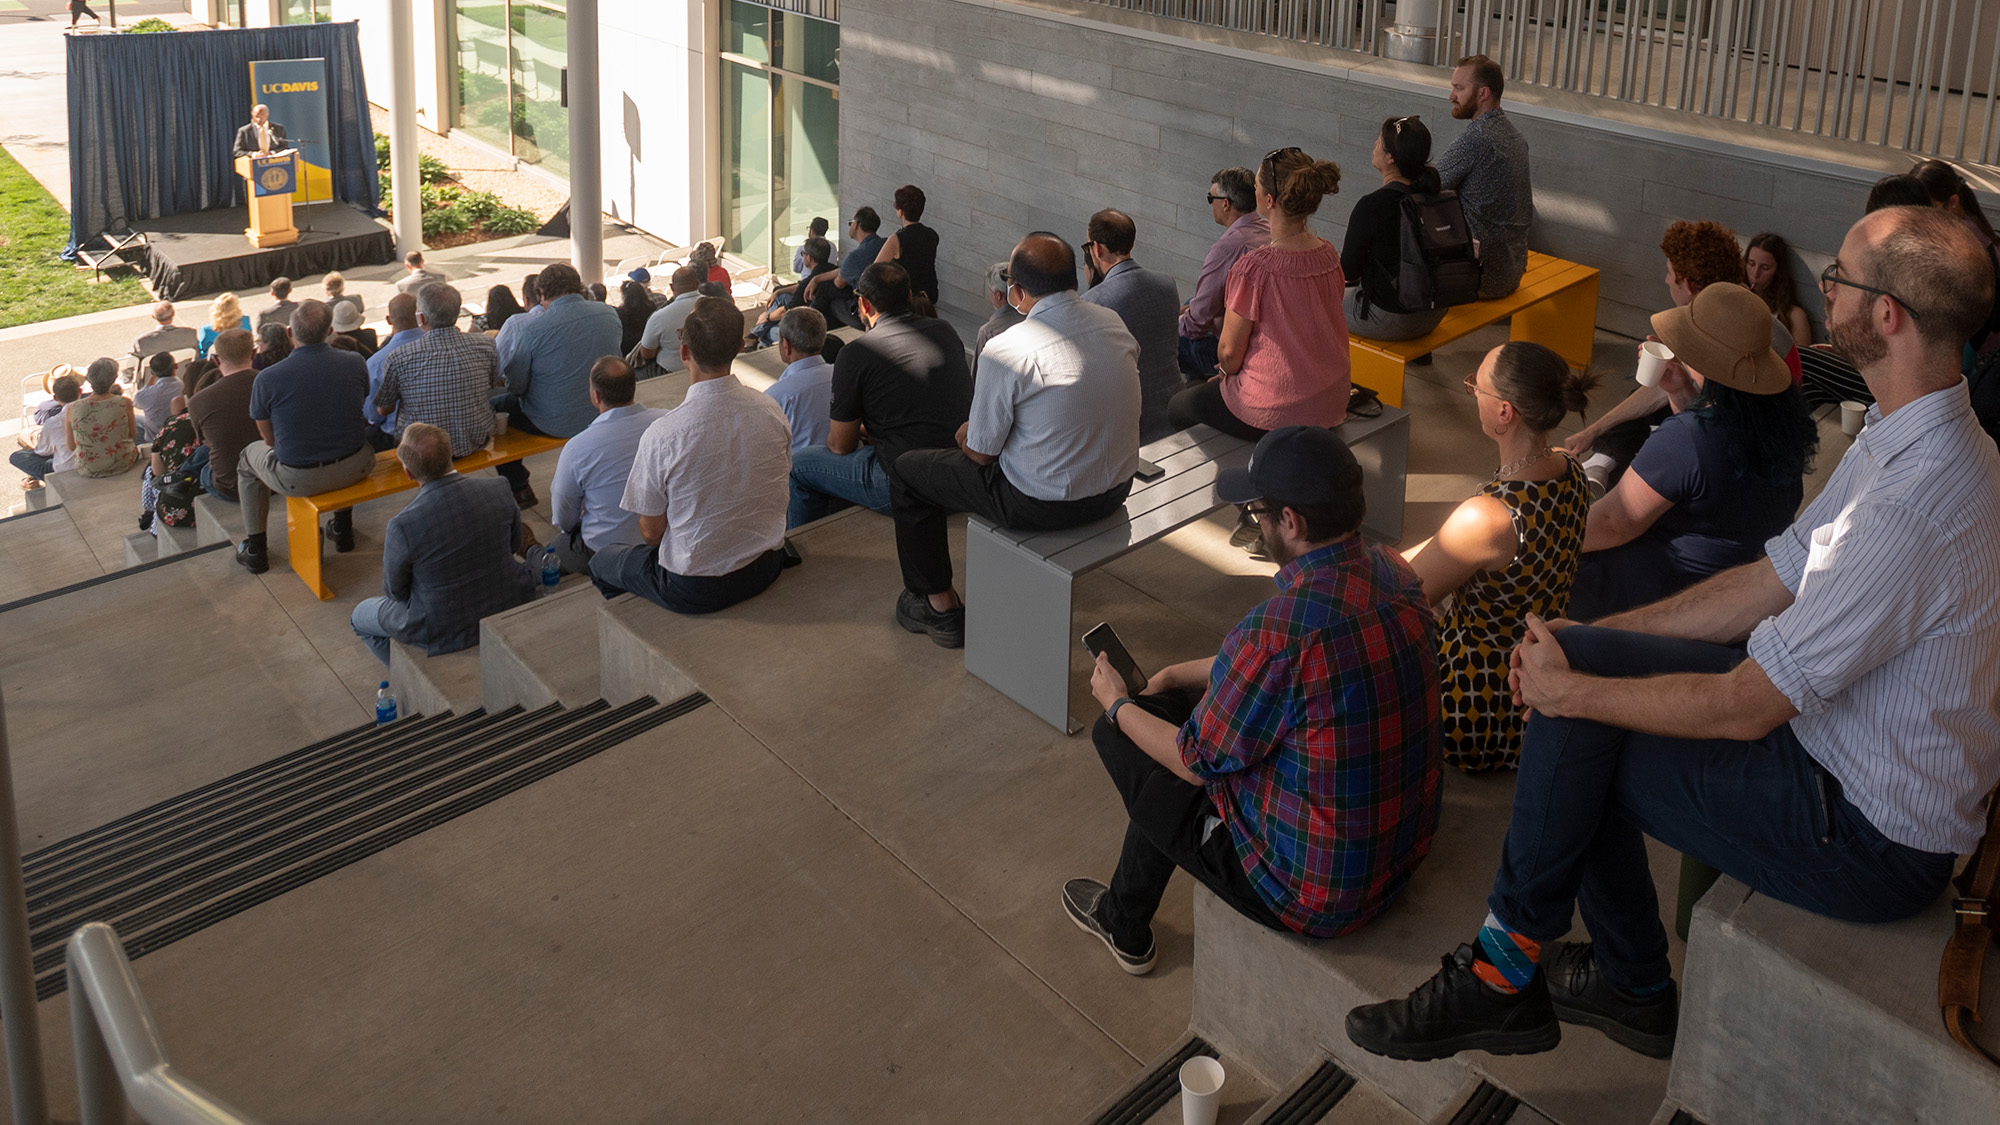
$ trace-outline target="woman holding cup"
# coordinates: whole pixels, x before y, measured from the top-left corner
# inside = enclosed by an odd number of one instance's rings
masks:
[[[1689,304],[1653,316],[1652,327],[1675,358],[1660,364],[1659,386],[1677,408],[1647,439],[1616,486],[1591,507],[1569,616],[1588,621],[1664,598],[1715,573],[1762,556],[1764,542],[1791,522],[1802,500],[1802,480],[1817,445],[1817,431],[1783,361],[1771,347],[1773,318],[1761,299],[1741,285],[1728,283],[1705,286]]]

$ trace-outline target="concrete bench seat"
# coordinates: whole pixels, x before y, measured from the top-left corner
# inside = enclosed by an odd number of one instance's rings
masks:
[[[1512,317],[1510,339],[1545,344],[1577,368],[1587,368],[1592,358],[1599,284],[1598,269],[1531,251],[1521,286],[1506,297],[1453,307],[1435,331],[1413,341],[1386,342],[1350,335],[1351,382],[1375,390],[1388,405],[1401,407],[1407,361],[1430,353],[1498,320]]]
[[[1917,917],[1882,926],[1838,922],[1780,903],[1725,877],[1702,898],[1693,914],[1682,991],[1680,1034],[1668,1094],[1707,1125],[1907,1121],[1938,1125],[1984,1125],[2000,1118],[2000,1071],[1950,1040],[1936,1004],[1940,956],[1954,923],[1950,892]],[[2000,1008],[2000,974],[1988,964],[1981,1003],[1987,1021],[1973,1030],[1988,1045],[2000,1040],[1994,1028]]]
[[[1143,447],[1140,455],[1163,472],[1156,480],[1136,480],[1122,511],[1077,528],[1053,532],[1008,531],[976,516],[967,520],[965,668],[1056,728],[1073,732],[1081,727],[1069,714],[1070,648],[1074,644],[1072,587],[1077,578],[1224,507],[1213,486],[1221,469],[1248,463],[1250,443],[1198,425]],[[1377,418],[1352,417],[1337,430],[1363,466],[1369,516],[1364,526],[1371,536],[1394,543],[1401,536],[1410,418],[1400,409],[1385,406]]]
[[[399,717],[414,715],[436,715],[449,711],[463,715],[482,706],[481,649],[476,645],[461,651],[429,657],[422,649],[392,640],[390,665],[386,677],[397,700]]]

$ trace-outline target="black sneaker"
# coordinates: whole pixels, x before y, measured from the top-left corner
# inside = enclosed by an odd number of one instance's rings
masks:
[[[1400,1060],[1425,1061],[1448,1057],[1465,1050],[1482,1050],[1495,1055],[1527,1054],[1553,1050],[1561,1041],[1561,1026],[1551,1005],[1545,974],[1538,973],[1522,991],[1508,996],[1483,983],[1472,971],[1473,951],[1469,945],[1462,945],[1442,959],[1442,970],[1404,999],[1357,1007],[1349,1012],[1346,1023],[1349,1038],[1357,1045],[1373,1053]]]
[[[909,632],[927,634],[938,646],[955,649],[963,647],[965,613],[963,608],[941,611],[934,609],[926,596],[913,593],[906,589],[898,597],[895,614],[896,622]]]
[[[1543,965],[1542,976],[1546,978],[1554,1011],[1561,1021],[1595,1028],[1617,1043],[1650,1058],[1671,1058],[1675,1044],[1678,1013],[1677,988],[1671,981],[1658,993],[1639,997],[1614,986],[1603,977],[1596,966],[1592,942],[1560,943]]]
[[[1066,882],[1063,889],[1063,903],[1066,914],[1077,927],[1101,940],[1110,951],[1120,968],[1130,975],[1141,976],[1150,973],[1156,961],[1155,946],[1149,930],[1145,950],[1136,954],[1120,949],[1099,917],[1098,910],[1109,890],[1104,884],[1090,879],[1073,879]]]
[[[262,574],[269,570],[267,552],[262,550],[254,550],[247,542],[239,545],[235,554],[235,560],[253,574]]]
[[[332,521],[325,527],[325,536],[338,553],[346,553],[355,550],[355,538],[351,522],[344,525],[337,521]]]

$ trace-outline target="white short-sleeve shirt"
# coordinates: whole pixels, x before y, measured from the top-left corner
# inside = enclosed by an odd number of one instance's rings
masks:
[[[980,355],[966,444],[976,452],[996,456],[1008,481],[1021,492],[1040,501],[1064,501],[1093,497],[1130,481],[1138,466],[1141,391],[1138,367],[1139,346],[1116,312],[1083,301],[1072,290],[1039,298],[1022,323],[993,338]]]
[[[659,564],[674,575],[709,578],[731,573],[783,543],[789,498],[790,430],[779,404],[730,375],[692,383],[682,404],[653,423],[642,436],[620,507],[638,516],[666,516],[667,525],[658,550]]]

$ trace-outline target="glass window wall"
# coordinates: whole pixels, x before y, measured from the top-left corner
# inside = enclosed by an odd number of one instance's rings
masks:
[[[283,0],[280,13],[280,25],[288,25],[331,22],[332,8],[333,0]]]
[[[453,127],[521,159],[567,176],[569,149],[568,122],[565,98],[567,47],[565,0],[455,0],[453,23],[457,44],[458,93],[453,108]]]
[[[833,232],[838,232],[838,24],[733,0],[725,15],[722,63],[723,232],[727,251],[790,276],[793,253],[808,235],[812,218],[826,216]]]

